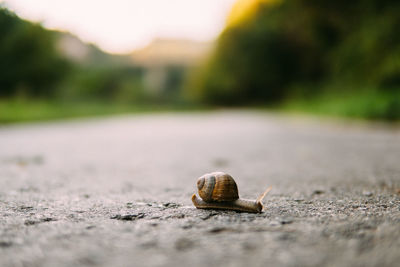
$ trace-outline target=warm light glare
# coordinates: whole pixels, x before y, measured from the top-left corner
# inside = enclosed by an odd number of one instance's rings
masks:
[[[191,39],[201,41],[208,41],[214,39],[224,27],[226,17],[235,0],[123,0],[104,1],[88,0],[7,0],[0,1],[23,18],[41,22],[45,27],[68,31],[78,35],[83,41],[95,43],[108,52],[121,53],[130,52],[134,49],[145,45],[155,38],[176,38]]]
[[[233,6],[233,7],[227,19],[227,24],[231,26],[241,22],[242,21],[249,17],[251,17],[261,4],[265,4],[272,5],[281,2],[280,0],[238,0]]]

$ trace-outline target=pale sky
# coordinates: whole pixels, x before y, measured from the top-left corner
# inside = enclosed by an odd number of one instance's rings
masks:
[[[119,53],[130,52],[147,44],[153,39],[158,37],[165,38],[180,38],[207,41],[215,39],[223,28],[225,24],[225,20],[235,0],[108,0],[0,0],[5,6],[14,11],[22,18],[42,23],[47,28],[70,31],[80,37],[83,41],[94,43],[107,52]]]

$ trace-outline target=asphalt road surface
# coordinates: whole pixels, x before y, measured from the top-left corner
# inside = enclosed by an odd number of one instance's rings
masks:
[[[141,115],[50,123],[11,125],[0,127],[0,266],[275,266],[400,266],[400,128],[373,124],[354,124],[339,122],[323,122],[278,116],[261,112],[239,111]],[[218,170],[230,173],[236,180],[241,198],[254,198],[270,185],[272,190],[264,201],[266,209],[263,213],[255,214],[195,209],[191,201],[191,195],[196,192],[196,179],[203,174]]]

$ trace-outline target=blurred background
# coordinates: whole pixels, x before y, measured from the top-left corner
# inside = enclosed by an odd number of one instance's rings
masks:
[[[246,107],[344,117],[394,121],[400,118],[400,2],[393,0],[318,1],[314,0],[221,0],[189,1],[185,0],[117,1],[47,1],[9,0],[0,2],[0,123],[159,110],[185,110],[221,107]]]

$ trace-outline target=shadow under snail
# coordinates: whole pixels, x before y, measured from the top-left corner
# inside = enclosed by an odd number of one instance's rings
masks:
[[[258,213],[262,212],[263,208],[262,200],[271,189],[271,186],[255,200],[239,199],[238,189],[235,181],[230,175],[222,172],[214,172],[201,176],[197,181],[197,185],[199,197],[195,194],[192,195],[192,201],[196,208],[203,209],[219,209]]]

